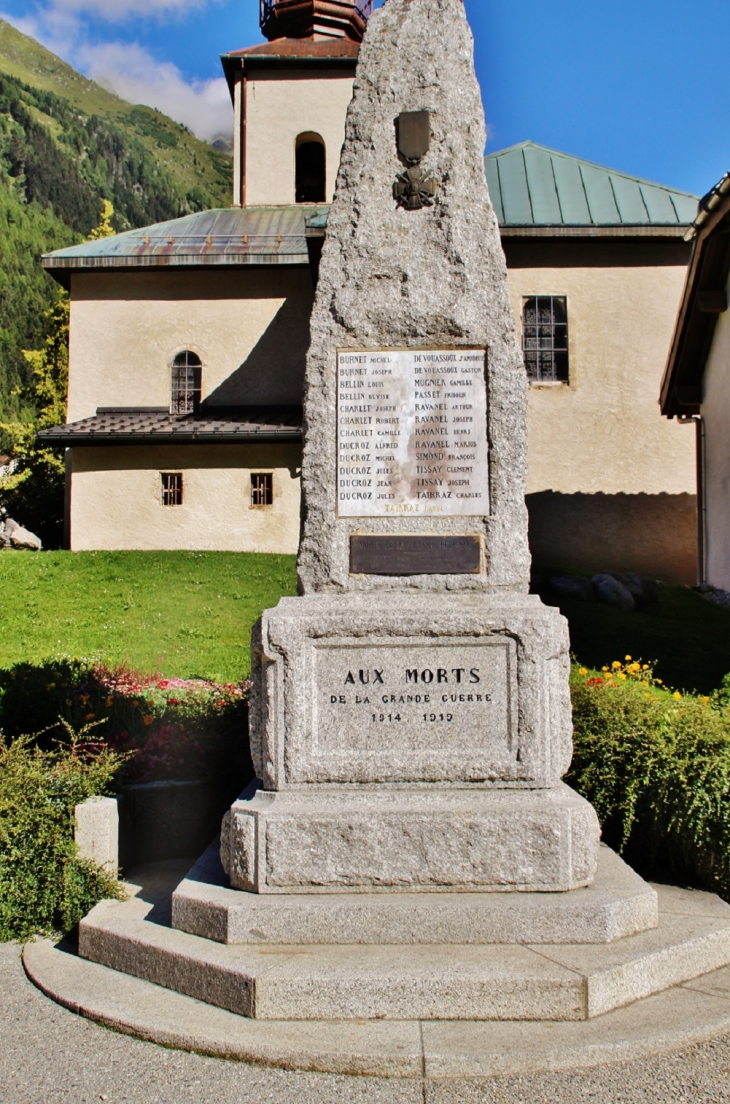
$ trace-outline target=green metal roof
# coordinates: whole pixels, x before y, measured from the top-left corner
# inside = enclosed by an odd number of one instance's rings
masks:
[[[216,265],[307,264],[309,260],[305,232],[306,221],[326,208],[311,206],[287,206],[220,209],[209,210],[56,251],[43,256],[42,263],[49,270],[108,268],[112,267]]]
[[[487,156],[485,162],[490,194],[501,227],[601,226],[689,226],[697,215],[698,197],[659,185],[576,158],[528,141]]]

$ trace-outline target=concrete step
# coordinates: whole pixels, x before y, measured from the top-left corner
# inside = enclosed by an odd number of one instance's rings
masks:
[[[26,945],[23,958],[27,975],[47,996],[76,1013],[121,1032],[169,1047],[269,1066],[333,1074],[441,1081],[457,1078],[469,1099],[483,1098],[478,1089],[468,1089],[468,1080],[539,1072],[578,1069],[641,1058],[698,1043],[730,1030],[730,968],[722,969],[591,1020],[561,1022],[511,1022],[263,1021],[252,1020],[82,959],[45,939]],[[453,1098],[463,1099],[461,1086]]]
[[[172,927],[220,943],[261,945],[330,944],[390,944],[395,945],[521,943],[606,943],[656,927],[658,923],[657,893],[606,846],[601,847],[597,874],[592,886],[567,893],[471,892],[410,893],[392,892],[260,895],[231,890],[214,842],[172,894]]]
[[[159,890],[124,902],[101,902],[80,925],[79,952],[85,958],[243,1016],[263,1020],[474,1020],[573,1021],[589,1019],[730,964],[730,908],[713,895],[658,887],[659,927],[607,944],[376,945],[225,945],[172,929],[165,918]]]

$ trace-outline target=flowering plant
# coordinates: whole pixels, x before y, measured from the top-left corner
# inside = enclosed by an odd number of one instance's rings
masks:
[[[182,679],[140,673],[125,666],[111,667],[94,658],[64,657],[39,666],[26,664],[0,674],[0,725],[10,737],[29,730],[57,729],[61,721],[77,727],[100,722],[94,730],[99,745],[130,756],[121,776],[123,781],[145,782],[169,779],[186,780],[234,772],[248,756],[247,721],[249,682],[225,684],[203,679]]]

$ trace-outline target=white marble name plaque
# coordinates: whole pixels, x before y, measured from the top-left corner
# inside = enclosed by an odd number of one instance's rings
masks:
[[[489,512],[489,482],[487,433],[486,350],[477,348],[446,349],[339,350],[338,355],[337,420],[338,424],[337,477],[337,512],[340,517],[439,516],[486,516]]]

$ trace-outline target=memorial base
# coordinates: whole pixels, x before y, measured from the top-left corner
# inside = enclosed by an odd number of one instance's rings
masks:
[[[315,786],[306,791],[263,792],[254,785],[224,817],[221,858],[234,888],[257,893],[296,893],[396,891],[566,891],[590,884],[595,872],[600,830],[593,806],[565,785],[539,791],[409,787],[352,788]]]

